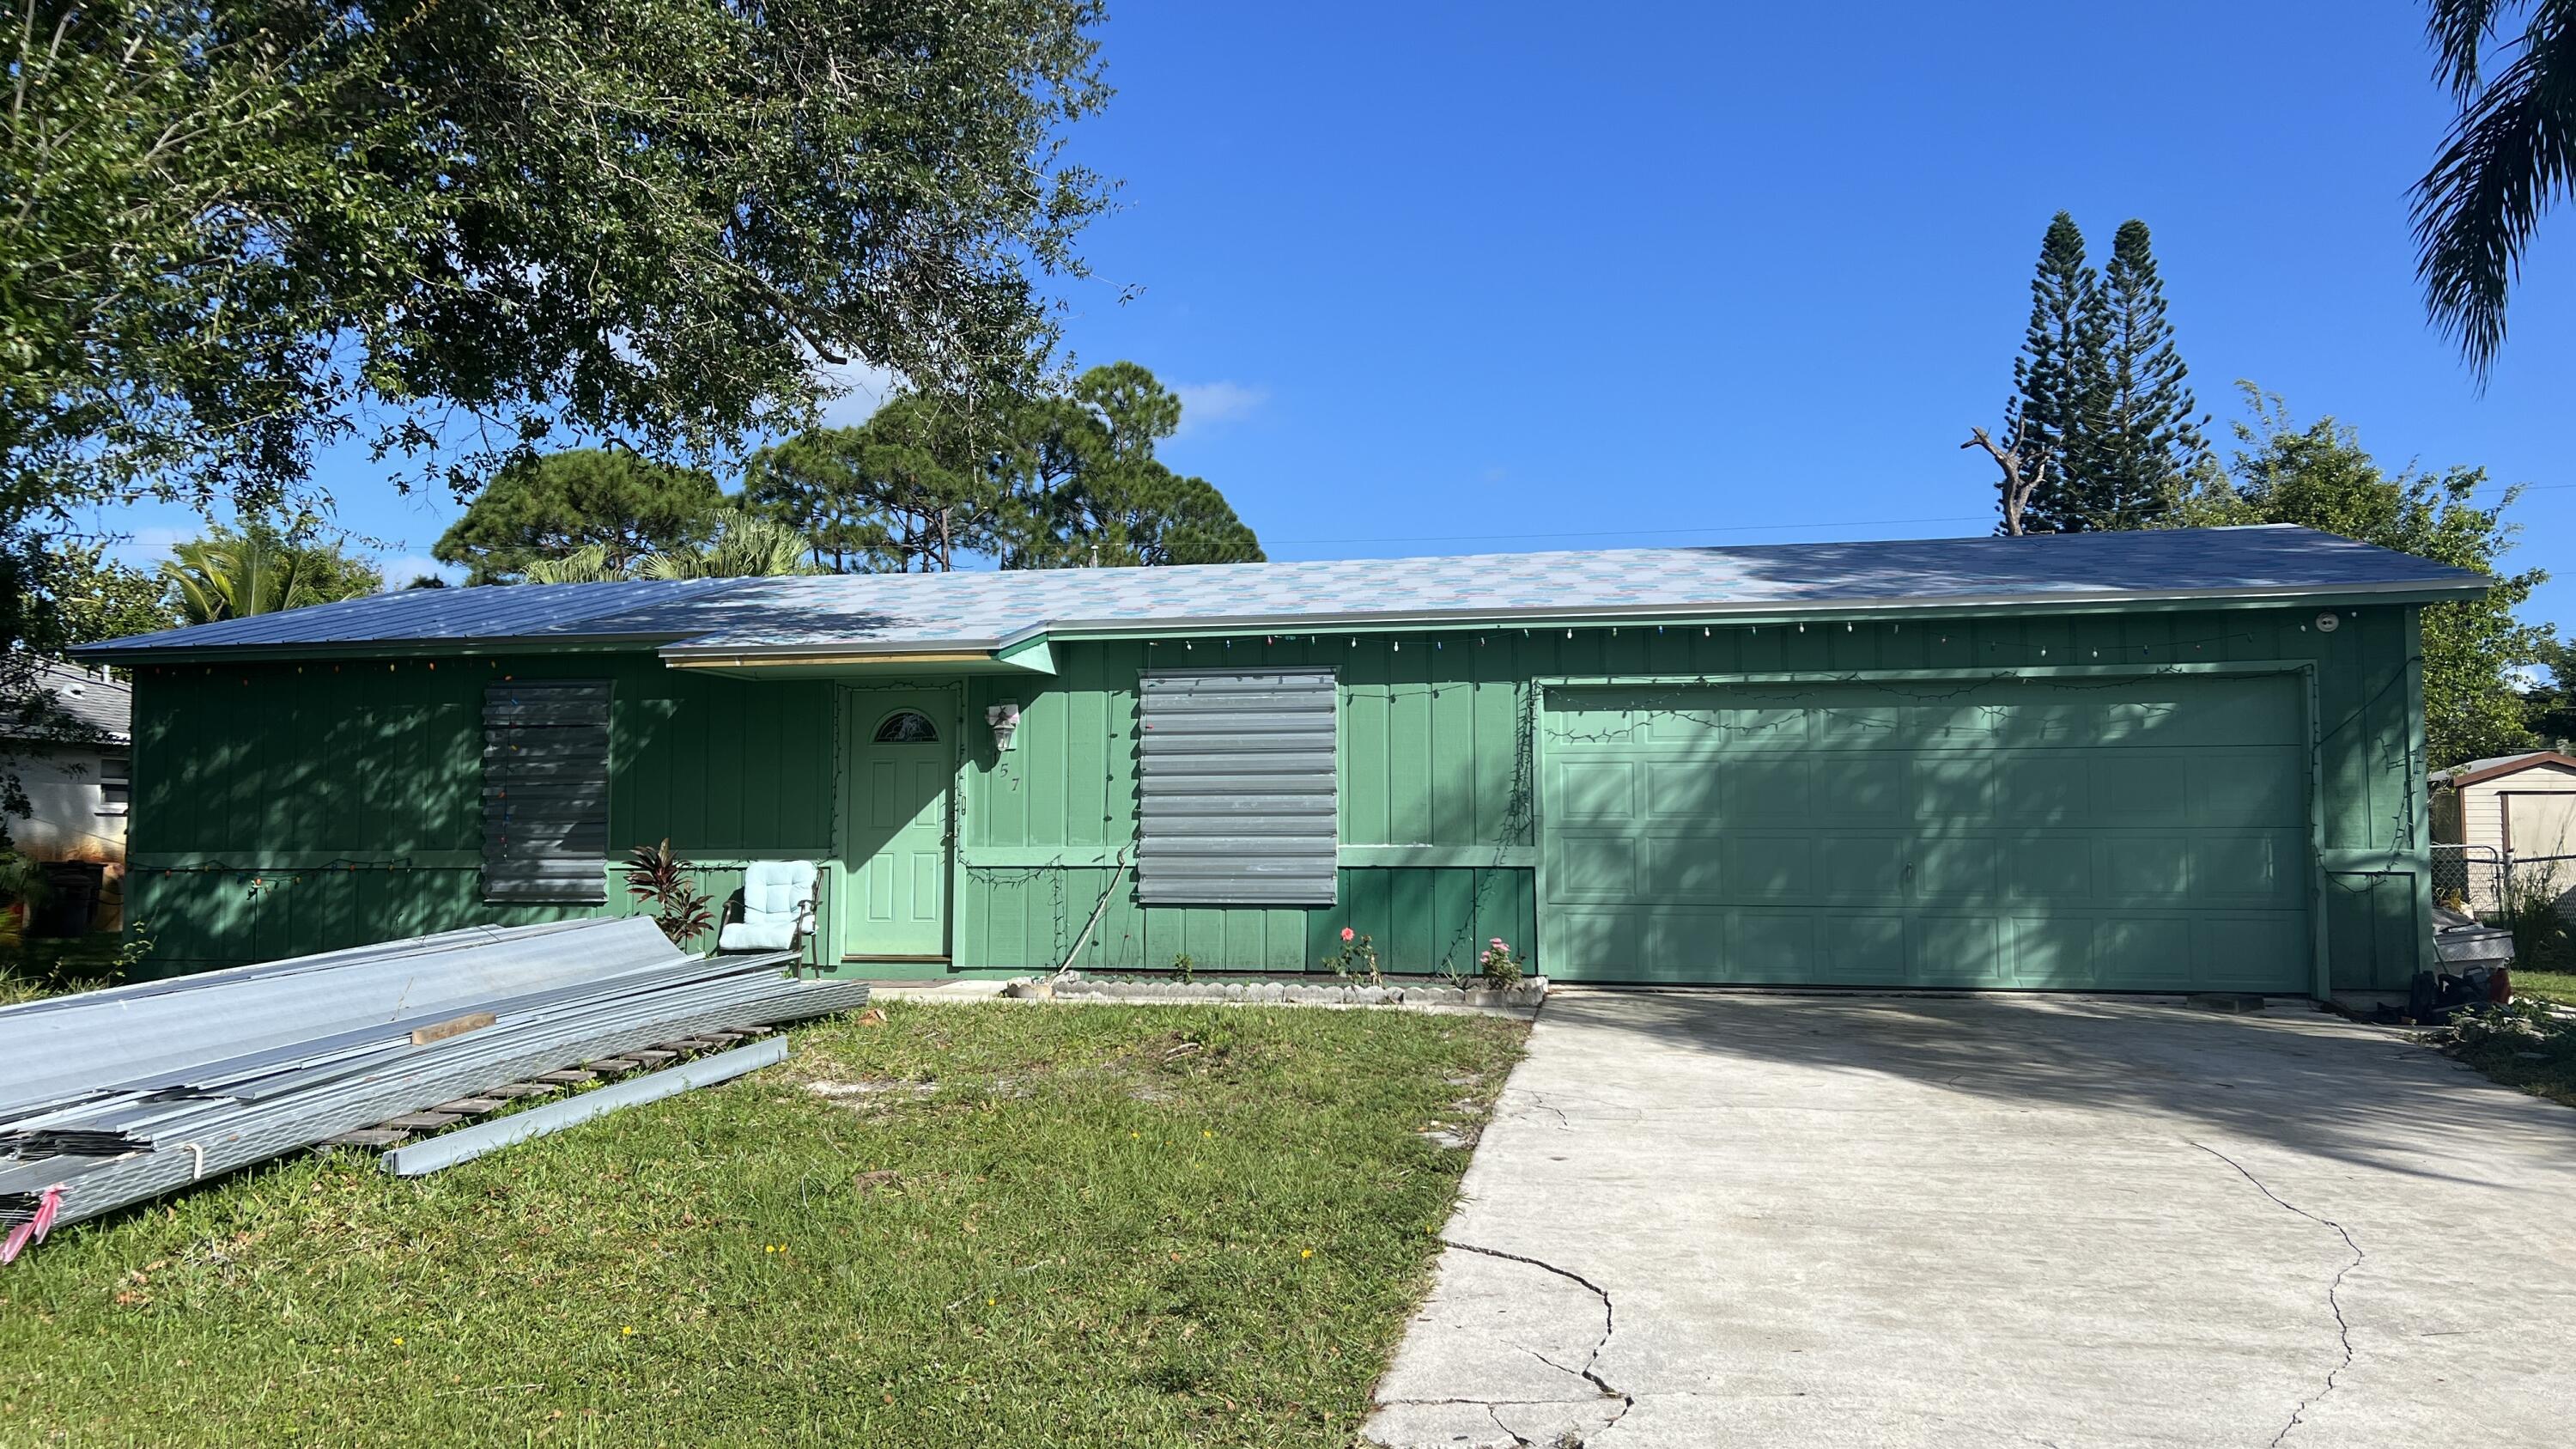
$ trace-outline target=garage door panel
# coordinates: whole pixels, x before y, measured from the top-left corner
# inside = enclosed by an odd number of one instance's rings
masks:
[[[1807,710],[1795,707],[1703,707],[1690,702],[1659,716],[1656,741],[1700,748],[1714,742],[1730,753],[1746,751],[1807,751],[1813,748],[1813,723]]]
[[[2004,852],[2002,842],[1992,836],[1967,836],[1916,841],[1911,856],[1910,898],[1920,904],[1952,899],[1988,903],[1998,898]]]
[[[1648,916],[1626,906],[1590,906],[1578,904],[1552,904],[1548,908],[1546,953],[1563,959],[1565,966],[1552,972],[1560,979],[1641,980],[1641,939]]]
[[[1820,712],[1815,738],[1819,748],[1909,753],[1927,750],[1971,751],[1994,748],[2010,715],[1986,707],[1949,701],[1931,701],[1913,705],[1840,703]]]
[[[1913,855],[1913,839],[1904,835],[1833,834],[1816,839],[1813,844],[1817,875],[1817,894],[1828,900],[1845,903],[1900,905],[1906,900],[1908,866]]]
[[[1808,755],[1776,752],[1729,759],[1718,767],[1721,790],[1720,818],[1740,823],[1770,820],[1804,821],[1814,810],[1808,781],[1816,762]]]
[[[1550,899],[1567,901],[1630,902],[1645,896],[1638,870],[1638,842],[1628,834],[1595,829],[1578,833],[1570,830],[1550,833],[1546,859],[1550,878]]]
[[[2310,869],[2303,697],[2288,677],[2163,676],[2070,687],[2039,681],[1873,685],[1835,683],[1618,692],[1550,692],[1544,723],[1542,968],[1569,978],[2127,989],[2305,990],[2313,965],[2306,911]],[[1603,704],[1627,698],[1634,716]]]
[[[1991,761],[1995,781],[1995,816],[1999,822],[2017,825],[2081,824],[2090,814],[2090,775],[2087,761],[2079,752],[2023,751]]]
[[[1835,913],[1822,916],[1817,927],[1818,973],[1814,980],[1837,985],[1904,984],[1908,971],[1905,918],[1895,914],[1873,915]]]
[[[1626,760],[1583,760],[1561,762],[1553,772],[1550,808],[1564,821],[1633,820],[1637,814],[1635,783],[1636,764]]]
[[[2302,978],[2308,974],[2311,950],[2304,914],[2285,911],[2208,916],[2195,920],[2192,982],[2195,989],[2259,991],[2280,990],[2281,962],[2297,961]]]
[[[2191,783],[2191,818],[2195,823],[2212,826],[2263,826],[2304,828],[2306,821],[2304,782],[2299,750],[2290,747],[2250,751],[2213,751],[2195,759]]]
[[[2086,783],[2085,817],[2088,823],[2104,825],[2158,825],[2187,823],[2191,817],[2193,755],[2159,751],[2110,750],[2083,752]]]
[[[1748,909],[1731,912],[1728,946],[1730,959],[1741,964],[1745,980],[1758,983],[1791,984],[1821,980],[1817,948],[1818,915],[1811,911]]]
[[[1723,904],[1729,897],[1727,838],[1703,832],[1649,831],[1640,842],[1644,895],[1660,901]],[[1783,853],[1797,856],[1795,868],[1803,877],[1808,841],[1797,836],[1782,840]]]
[[[2236,834],[2201,834],[2192,838],[2192,894],[2195,899],[2215,905],[2246,907],[2296,907],[2303,892],[2295,864],[2305,856],[2298,836],[2288,831]]]
[[[2092,984],[2131,982],[2172,989],[2188,989],[2193,983],[2194,922],[2188,917],[2111,916],[2092,925],[2094,968]]]
[[[1722,812],[1720,776],[1714,759],[1682,761],[1655,760],[1646,762],[1642,810],[1648,819],[1692,821],[1718,817]]]
[[[1896,754],[1855,755],[1846,759],[1813,762],[1811,794],[1816,822],[1867,826],[1904,822],[1912,817],[1905,758]]]
[[[1749,832],[1728,836],[1716,843],[1724,889],[1720,898],[1727,902],[1808,902],[1819,894],[1812,837],[1801,833]]]
[[[1912,757],[1909,770],[1914,818],[1947,824],[1993,822],[1998,815],[1995,758],[1981,754],[1929,752]]]
[[[2003,946],[2003,921],[1993,914],[1923,914],[1912,918],[1909,934],[1909,984],[1925,986],[1999,987],[2013,985]]]
[[[2009,955],[2011,981],[2016,986],[2045,989],[2082,989],[2095,985],[2097,923],[2080,913],[2064,914],[2016,915],[2004,918],[2003,932]]]
[[[2192,899],[2191,882],[2198,841],[2180,834],[2140,834],[2110,837],[2100,842],[2104,895],[2123,901],[2185,905]]]
[[[2032,902],[2084,906],[2095,898],[2102,869],[2097,857],[2097,840],[2086,834],[2054,831],[2025,833],[2009,839],[2002,847],[2001,871],[2005,898],[2015,903]]]

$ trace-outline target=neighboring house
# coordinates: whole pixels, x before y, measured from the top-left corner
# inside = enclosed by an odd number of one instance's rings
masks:
[[[820,928],[829,960],[877,977],[1082,967],[1315,970],[1346,929],[1369,936],[1390,971],[1467,970],[1496,935],[1560,980],[2271,991],[2402,988],[2426,960],[2430,927],[2417,612],[2488,588],[2486,577],[2294,527],[1219,566],[517,586],[388,594],[91,646],[81,657],[133,668],[138,692],[136,902],[171,961],[215,966],[460,925],[627,909],[613,877],[624,850],[668,837],[722,896],[751,858],[815,858],[826,865]]]
[[[2491,915],[2502,908],[2502,881],[2508,871],[2529,890],[2545,891],[2553,900],[2576,894],[2576,757],[2545,750],[2472,761],[2432,775],[2432,816],[2435,842],[2458,847],[2459,863],[2455,882],[2445,861],[2445,884],[2461,892],[2473,914]]]
[[[5,720],[7,740],[0,744],[32,808],[30,816],[6,822],[14,848],[30,858],[64,867],[50,872],[64,916],[49,922],[41,911],[37,921],[63,931],[117,928],[126,858],[129,790],[131,688],[101,671],[39,661],[34,680],[39,700],[31,711]]]

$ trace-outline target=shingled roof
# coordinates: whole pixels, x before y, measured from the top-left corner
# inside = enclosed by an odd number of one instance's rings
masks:
[[[34,671],[37,698],[30,708],[10,711],[0,722],[11,739],[68,742],[130,743],[132,686],[122,681],[100,678],[97,673],[48,660],[37,660]]]
[[[582,642],[658,648],[667,656],[992,651],[1037,638],[1145,632],[1370,628],[1478,623],[1757,617],[1825,611],[1964,611],[2009,607],[2079,607],[2166,602],[2415,601],[2475,597],[2492,583],[2486,576],[2302,528],[2269,526],[2001,538],[1613,550],[1173,567],[817,576],[406,591],[113,641],[76,652],[87,660],[126,660],[242,650],[311,654],[445,643],[481,648]]]

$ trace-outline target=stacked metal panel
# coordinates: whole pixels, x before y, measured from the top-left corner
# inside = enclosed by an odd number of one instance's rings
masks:
[[[0,1009],[0,1226],[77,1221],[361,1128],[517,1079],[684,1037],[823,1015],[865,1004],[866,983],[798,978],[789,952],[698,958],[678,952],[649,920],[633,918],[467,930]]]

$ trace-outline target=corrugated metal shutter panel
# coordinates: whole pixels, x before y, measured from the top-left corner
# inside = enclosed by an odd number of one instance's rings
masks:
[[[598,904],[605,901],[608,828],[610,686],[605,682],[505,682],[487,686],[484,709],[483,804],[483,896],[486,901]]]
[[[1331,905],[1335,899],[1337,843],[1335,674],[1328,668],[1260,671],[1177,671],[1145,674],[1139,684],[1139,839],[1136,866],[1139,900],[1147,904]]]

